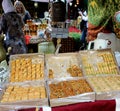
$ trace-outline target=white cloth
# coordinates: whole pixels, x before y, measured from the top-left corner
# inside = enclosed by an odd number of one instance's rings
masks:
[[[120,68],[120,52],[116,52],[118,51],[114,52],[115,53],[115,57],[118,65]]]
[[[116,107],[115,111],[120,111],[120,98],[116,99],[115,98],[116,103]]]
[[[87,21],[88,21],[88,16],[86,11],[83,12],[83,14],[80,10],[78,13],[82,16],[82,20]]]
[[[52,108],[47,106],[44,106],[42,107],[43,111],[52,111]]]
[[[2,7],[4,11],[4,13],[13,12],[15,12],[15,9],[11,1],[12,0],[3,0],[2,3]]]

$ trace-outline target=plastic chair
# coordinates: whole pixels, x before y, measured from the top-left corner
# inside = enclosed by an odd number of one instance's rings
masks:
[[[98,32],[97,38],[102,39],[108,40],[109,41],[108,44],[108,48],[111,48],[112,51],[120,51],[120,39],[118,39],[114,33],[106,33],[100,32],[99,34]]]

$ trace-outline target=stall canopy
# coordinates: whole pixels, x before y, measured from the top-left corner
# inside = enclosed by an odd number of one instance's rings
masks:
[[[52,2],[54,0],[32,0],[30,1],[41,2]],[[68,3],[72,1],[73,0],[66,0]],[[60,0],[63,1],[65,0]]]

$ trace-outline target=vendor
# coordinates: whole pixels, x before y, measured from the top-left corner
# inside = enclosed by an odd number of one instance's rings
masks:
[[[17,12],[23,19],[24,23],[28,22],[26,21],[32,18],[31,17],[31,16],[28,10],[26,10],[26,9],[22,2],[17,0],[16,0],[14,4],[14,6]]]
[[[11,1],[12,0],[3,0],[2,3],[2,7],[4,12],[1,17],[0,22],[0,30],[1,34],[3,32],[5,35],[6,36],[4,41],[6,50],[9,50],[8,60],[9,58],[9,56],[15,54],[20,54],[27,53],[27,49],[25,43],[23,30],[22,30],[24,26],[24,24],[23,20],[22,20],[20,15],[18,15]]]

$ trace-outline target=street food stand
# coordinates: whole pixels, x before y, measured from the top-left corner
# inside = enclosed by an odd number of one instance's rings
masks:
[[[66,110],[73,111],[78,109],[89,110],[93,109],[94,110],[103,105],[106,110],[110,108],[114,110],[118,108],[120,93],[119,95],[120,90],[119,83],[120,76],[119,75],[120,72],[113,52],[109,49],[103,49],[101,50],[86,50],[73,53],[60,53],[56,55],[52,54],[42,54],[38,53],[28,54],[23,54],[11,56],[10,63],[10,69],[8,81],[6,82],[5,86],[1,91],[1,98],[0,107],[4,109],[25,111],[23,110],[33,111],[40,108],[40,111],[50,109],[53,111]],[[85,107],[86,104],[90,107]],[[99,108],[102,109],[103,107]]]
[[[0,109],[4,110],[27,111],[76,111],[80,110],[85,111],[102,111],[100,110],[109,111],[119,111],[120,85],[120,73],[119,69],[114,53],[109,49],[102,49],[100,50],[87,50],[69,53],[61,53],[51,54],[39,52],[40,53],[24,54],[20,54],[11,56],[9,64],[9,74],[8,79],[5,83],[4,87],[0,89]],[[68,33],[63,28],[59,27],[55,28],[55,26],[52,31],[51,36],[57,38],[57,46],[61,45],[61,38],[69,37],[61,33]],[[36,25],[32,25],[30,30],[33,38],[29,41],[35,40],[36,30]],[[39,43],[43,39],[38,39]],[[26,26],[26,33],[28,33]]]

